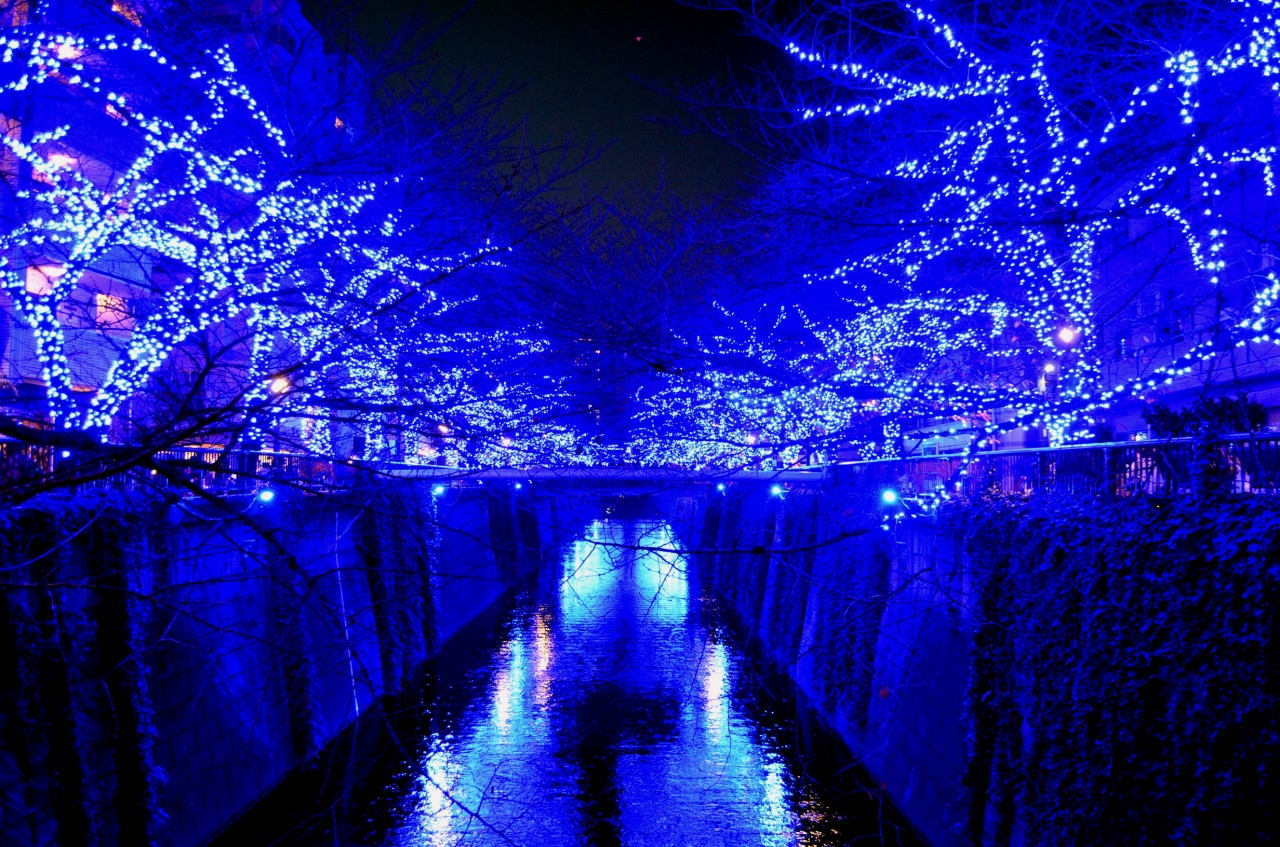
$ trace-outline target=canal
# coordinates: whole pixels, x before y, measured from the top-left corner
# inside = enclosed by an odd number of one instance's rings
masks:
[[[295,774],[216,840],[217,847],[241,847],[262,843],[356,847],[496,845],[635,845],[672,847],[770,845],[920,844],[841,743],[796,696],[786,678],[754,655],[699,583],[696,567],[673,551],[677,542],[661,521],[596,521],[527,591],[450,643],[426,672],[415,696],[403,698],[387,715],[368,714],[327,748],[317,768]]]

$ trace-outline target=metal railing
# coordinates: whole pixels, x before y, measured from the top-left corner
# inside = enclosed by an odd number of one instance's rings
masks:
[[[177,448],[156,453],[156,460],[169,474],[175,476],[191,487],[219,494],[251,492],[275,481],[306,489],[324,489],[351,482],[354,471],[353,466],[336,463],[329,459],[301,454],[263,451],[227,451],[217,448]]]
[[[227,451],[214,447],[183,447],[162,451],[153,457],[160,471],[140,468],[95,478],[94,461],[48,448],[0,440],[0,489],[29,480],[65,474],[75,487],[135,490],[159,486],[224,495],[251,492],[274,483],[320,492],[350,485],[363,470],[374,470],[395,477],[455,481],[540,479],[584,482],[599,481],[774,482],[800,484],[848,484],[892,488],[904,497],[928,495],[942,489],[971,496],[993,488],[1006,493],[1046,492],[1173,496],[1195,492],[1207,484],[1239,493],[1280,493],[1280,432],[1225,436],[1209,443],[1188,438],[985,452],[967,464],[959,455],[928,456],[829,465],[824,468],[783,471],[694,471],[644,468],[545,468],[474,470],[426,466],[370,466],[299,454],[264,451]]]
[[[113,461],[47,447],[0,439],[0,489],[65,478],[67,488],[128,491],[167,487],[194,495],[197,490],[219,495],[250,493],[276,482],[303,489],[330,490],[337,485],[350,484],[355,474],[353,466],[307,455],[266,451],[229,451],[216,447],[180,447],[157,452],[151,459],[157,468],[135,467],[110,473],[111,469],[128,463],[127,456]]]
[[[835,483],[891,487],[904,496],[922,496],[942,489],[971,496],[993,488],[1005,493],[1036,493],[1041,492],[1173,496],[1195,492],[1207,485],[1238,493],[1280,493],[1280,432],[1225,436],[1210,442],[1189,438],[1081,445],[981,453],[967,465],[961,456],[935,456],[833,465],[831,476]]]

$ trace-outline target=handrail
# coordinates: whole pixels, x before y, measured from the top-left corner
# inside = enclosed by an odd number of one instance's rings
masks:
[[[1238,493],[1280,492],[1280,432],[1228,435],[1208,441],[1188,437],[981,452],[969,459],[959,455],[918,456],[834,465],[831,478],[838,484],[861,484],[892,488],[904,497],[935,495],[942,490],[969,495],[994,488],[1005,493],[1061,492],[1066,493],[1108,493],[1123,496],[1142,493],[1169,497],[1193,492],[1207,484]]]
[[[650,467],[542,467],[472,469],[402,463],[343,462],[304,454],[269,451],[229,451],[216,447],[178,447],[155,454],[158,464],[190,487],[219,494],[251,493],[276,482],[321,492],[352,483],[360,472],[369,471],[392,478],[430,480],[444,485],[524,482],[691,482],[797,484],[851,484],[891,487],[904,497],[935,495],[940,489],[969,495],[994,487],[1008,494],[1047,491],[1173,495],[1191,492],[1204,483],[1205,474],[1216,475],[1218,485],[1240,493],[1280,492],[1280,432],[1227,435],[1207,444],[1192,437],[980,452],[970,459],[954,454],[836,463],[805,468],[700,470]],[[24,473],[28,479],[53,474],[63,462],[83,462],[83,458],[64,458],[52,449],[0,438],[0,486]],[[121,490],[141,489],[163,482],[152,472],[132,471],[77,486]]]

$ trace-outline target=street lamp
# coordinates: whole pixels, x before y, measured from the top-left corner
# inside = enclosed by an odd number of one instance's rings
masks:
[[[1059,368],[1056,362],[1050,361],[1043,366],[1041,380],[1041,388],[1051,399],[1056,399],[1057,395]]]

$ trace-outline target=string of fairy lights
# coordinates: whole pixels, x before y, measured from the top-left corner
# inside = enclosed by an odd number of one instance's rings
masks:
[[[1226,183],[1247,163],[1259,168],[1268,208],[1274,208],[1276,147],[1270,124],[1279,85],[1277,2],[1245,0],[1233,4],[1232,27],[1214,48],[1176,49],[1114,112],[1092,121],[1066,111],[1055,88],[1049,44],[1030,42],[1022,53],[991,60],[927,8],[909,3],[900,6],[919,28],[923,54],[937,57],[932,79],[902,77],[857,55],[793,43],[782,45],[804,70],[813,104],[794,108],[801,122],[825,121],[835,142],[870,126],[928,143],[906,144],[882,173],[910,194],[894,237],[847,245],[847,261],[803,281],[827,293],[836,313],[857,312],[857,319],[803,317],[818,347],[802,351],[763,332],[742,331],[695,341],[712,362],[727,355],[768,365],[771,378],[749,370],[715,369],[688,376],[653,397],[641,418],[647,425],[645,455],[695,464],[734,459],[796,461],[806,446],[851,442],[864,458],[895,455],[909,419],[954,420],[939,435],[969,435],[968,459],[1006,432],[1024,427],[1045,428],[1055,444],[1090,435],[1091,426],[1116,403],[1170,383],[1230,349],[1273,340],[1275,277],[1227,278],[1228,257],[1253,249],[1223,197]],[[1112,234],[1132,216],[1162,220],[1188,261],[1190,286],[1257,285],[1247,320],[1211,339],[1192,344],[1149,373],[1107,385],[1095,280]],[[979,296],[954,288],[946,278],[955,260],[981,264],[1000,280],[990,295]],[[1266,98],[1265,114],[1231,117],[1252,130],[1226,129],[1217,86]],[[817,27],[826,47],[855,41]],[[672,444],[665,420],[675,420],[685,436]],[[855,386],[875,399],[857,399],[839,388]]]
[[[1107,384],[1095,281],[1111,235],[1132,216],[1161,220],[1178,242],[1198,285],[1238,285],[1229,261],[1246,241],[1224,200],[1225,185],[1246,165],[1258,171],[1269,203],[1274,200],[1276,145],[1270,132],[1218,132],[1214,83],[1277,98],[1279,1],[1240,0],[1233,36],[1212,49],[1177,49],[1109,115],[1084,121],[1060,103],[1048,44],[1029,43],[1023,53],[993,61],[928,9],[904,3],[937,63],[930,79],[908,77],[817,46],[784,45],[813,81],[815,105],[796,106],[801,121],[827,121],[836,140],[871,123],[906,136],[934,114],[958,114],[926,146],[906,144],[882,172],[907,192],[893,237],[834,247],[848,258],[801,282],[839,306],[821,312],[791,304],[751,318],[724,310],[725,330],[687,340],[710,365],[677,373],[638,396],[630,461],[702,466],[795,461],[851,443],[864,459],[895,455],[914,420],[951,420],[942,435],[969,435],[968,458],[1015,428],[1044,428],[1056,444],[1081,437],[1115,403],[1169,384],[1232,348],[1273,340],[1278,283],[1268,275],[1238,325],[1183,349],[1151,372]],[[242,380],[246,405],[262,408],[250,431],[255,439],[292,425],[308,450],[336,452],[342,431],[361,431],[364,454],[456,463],[601,462],[616,458],[567,425],[551,424],[566,398],[559,380],[510,363],[537,361],[548,349],[529,329],[466,333],[451,324],[468,303],[437,298],[431,283],[462,265],[501,271],[505,247],[485,241],[446,251],[413,249],[404,213],[405,176],[338,178],[299,166],[289,124],[228,47],[179,63],[135,33],[86,36],[23,25],[0,38],[0,93],[47,100],[56,125],[0,135],[3,153],[33,177],[14,194],[17,217],[0,234],[3,287],[34,341],[52,423],[102,437],[183,346],[220,326],[243,324],[252,338]],[[123,254],[177,269],[149,297],[89,401],[83,403],[66,309],[106,260]],[[1000,283],[984,294],[956,287],[947,274],[958,261],[983,264]],[[344,395],[378,411],[333,413]]]
[[[118,417],[184,347],[219,327],[243,327],[250,338],[238,388],[245,408],[257,409],[245,435],[251,443],[287,427],[304,448],[325,455],[339,451],[339,433],[363,433],[363,457],[386,456],[393,445],[406,460],[492,464],[584,460],[576,433],[550,422],[553,404],[562,398],[557,380],[501,379],[484,392],[469,387],[477,378],[546,349],[525,330],[461,332],[454,316],[467,303],[444,300],[429,286],[461,267],[498,269],[505,248],[483,240],[466,250],[422,251],[402,220],[407,177],[355,178],[320,176],[297,160],[289,126],[272,115],[269,80],[241,70],[230,47],[212,50],[189,65],[175,61],[140,36],[109,33],[90,37],[24,26],[7,31],[0,43],[0,92],[33,99],[56,126],[0,135],[1,151],[33,176],[15,195],[16,217],[0,236],[3,288],[34,341],[50,420],[58,428],[90,432],[106,442]],[[170,269],[164,281],[154,276],[127,333],[86,403],[76,360],[85,344],[66,315],[76,298],[112,262],[121,259]],[[415,371],[409,361],[449,360]],[[392,421],[400,444],[389,444]]]

